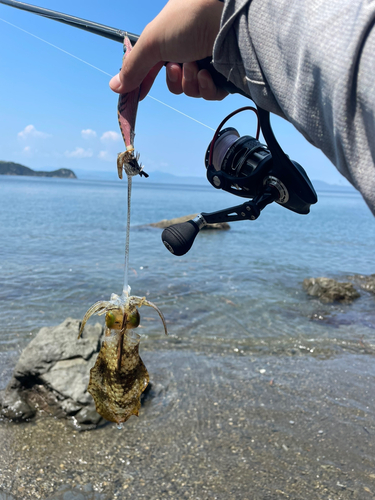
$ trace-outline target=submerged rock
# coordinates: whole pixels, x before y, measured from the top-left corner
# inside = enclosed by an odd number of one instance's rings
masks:
[[[97,425],[102,418],[96,413],[93,400],[87,391],[90,372],[100,348],[103,329],[100,324],[86,326],[84,338],[77,340],[80,320],[68,318],[61,324],[54,327],[43,327],[22,353],[14,371],[12,378],[3,395],[1,403],[1,413],[4,417],[17,421],[27,420],[38,414],[45,414],[60,417],[74,417],[74,422],[83,428]]]
[[[195,218],[199,214],[192,214],[176,218],[170,219],[164,219],[158,222],[149,224],[150,226],[159,228],[164,229],[172,225],[180,223],[186,222]],[[201,229],[203,230],[226,230],[230,229],[230,225],[224,221],[223,223],[218,223],[208,224]]]
[[[368,276],[362,275],[356,275],[351,277],[362,289],[374,294],[375,294],[375,274],[372,274]]]
[[[318,278],[306,278],[303,282],[303,287],[310,296],[318,297],[321,302],[327,303],[331,303],[336,301],[346,303],[350,303],[361,296],[360,295],[351,282],[339,282],[333,279],[322,277]]]
[[[62,485],[53,495],[48,497],[47,500],[109,500],[108,494],[95,491],[93,486],[90,482],[89,484],[71,487],[68,485]]]

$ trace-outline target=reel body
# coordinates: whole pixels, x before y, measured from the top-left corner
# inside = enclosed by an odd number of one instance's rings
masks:
[[[222,189],[237,196],[252,199],[242,204],[212,213],[201,213],[193,220],[166,228],[162,234],[162,240],[167,249],[172,253],[180,256],[186,254],[190,249],[198,232],[207,224],[212,223],[242,220],[254,220],[258,218],[261,212],[268,204],[275,202],[294,212],[301,214],[309,214],[311,204],[317,203],[317,195],[303,167],[296,162],[289,159],[276,140],[270,124],[269,113],[263,109],[246,107],[231,114],[221,123],[212,140],[206,152],[205,161],[207,179],[215,189]],[[246,109],[251,109],[257,112],[260,128],[268,145],[261,144],[258,139],[259,135],[259,126],[256,138],[249,136],[240,137],[237,131],[232,127],[220,130],[225,121],[235,114]]]

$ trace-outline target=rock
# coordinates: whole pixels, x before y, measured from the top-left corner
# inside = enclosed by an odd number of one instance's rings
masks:
[[[76,414],[75,418],[78,423],[79,424],[84,425],[97,424],[99,423],[101,419],[100,415],[96,412],[95,407],[92,406],[94,405],[89,405],[85,407],[84,407]]]
[[[89,381],[88,362],[83,358],[66,359],[57,361],[48,372],[41,377],[44,382],[65,397],[78,403],[83,404],[88,404],[92,398],[86,391]]]
[[[102,493],[94,491],[93,484],[89,483],[83,486],[78,486],[72,487],[69,485],[64,485],[60,487],[58,491],[51,496],[48,496],[47,500],[109,500],[109,497],[107,493]]]
[[[362,289],[370,292],[374,294],[375,294],[375,274],[373,274],[368,276],[360,275],[353,276],[349,277],[352,278]]]
[[[62,409],[67,416],[71,416],[75,415],[82,409],[82,405],[79,404],[69,399],[68,399],[61,401],[60,405]]]
[[[172,225],[188,221],[193,219],[199,214],[193,214],[184,216],[167,220],[169,219],[164,219],[158,222],[149,224],[150,226],[159,228],[164,229]],[[230,225],[225,222],[221,223],[208,224],[201,229],[204,230],[210,230],[214,229],[219,230],[226,230],[230,229]]]
[[[3,491],[0,491],[0,500],[18,500],[15,497],[10,494]]]
[[[103,329],[100,324],[86,326],[82,339],[77,339],[80,325],[80,321],[75,319],[67,318],[63,323],[55,327],[43,327],[22,353],[16,366],[10,382],[4,392],[1,403],[1,414],[7,418],[18,421],[29,419],[38,414],[43,413],[59,417],[76,416],[81,414],[80,419],[85,425],[98,424],[101,418],[96,412],[93,400],[86,390],[89,380],[90,370],[94,364],[100,348]]]
[[[15,369],[14,376],[17,380],[24,380],[30,377],[40,376],[49,371],[57,361],[81,357],[85,360],[90,359],[94,353],[99,351],[100,345],[100,338],[102,334],[102,327],[98,324],[93,326],[89,325],[85,328],[83,339],[77,340],[80,323],[80,321],[76,319],[67,318],[63,323],[55,327],[43,327],[22,353]]]
[[[361,295],[359,293],[354,287],[352,283],[348,282],[339,282],[333,279],[321,277],[319,278],[306,278],[303,282],[303,286],[309,295],[319,298],[320,301],[326,303],[331,303],[336,301],[346,303],[350,303]]]
[[[6,392],[2,401],[2,415],[9,419],[16,421],[25,420],[31,418],[36,414],[36,410],[31,408],[25,400],[15,391],[13,391],[8,394]]]

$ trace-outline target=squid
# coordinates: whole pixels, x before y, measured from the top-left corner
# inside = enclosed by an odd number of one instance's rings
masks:
[[[111,294],[110,301],[100,301],[91,306],[85,315],[81,324],[78,339],[82,334],[87,320],[94,314],[105,315],[105,338],[94,366],[91,370],[88,391],[94,399],[96,410],[101,416],[110,422],[114,422],[121,428],[122,424],[128,420],[131,415],[138,416],[141,404],[141,395],[149,383],[149,374],[139,354],[140,335],[134,331],[140,325],[140,315],[138,309],[143,305],[151,307],[156,310],[160,317],[164,327],[165,334],[167,334],[167,327],[163,314],[156,305],[142,297]]]

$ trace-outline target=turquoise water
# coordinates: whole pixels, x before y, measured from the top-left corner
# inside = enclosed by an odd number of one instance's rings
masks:
[[[132,226],[130,244],[130,284],[134,295],[144,295],[161,307],[168,321],[172,343],[202,345],[257,348],[266,344],[270,350],[291,348],[302,343],[307,348],[313,343],[322,349],[332,349],[363,339],[374,344],[375,330],[374,297],[365,293],[351,306],[323,306],[316,300],[306,296],[302,288],[303,278],[325,276],[345,280],[350,275],[374,273],[375,221],[359,194],[320,193],[319,200],[308,216],[297,215],[277,205],[267,207],[258,221],[234,222],[229,231],[206,232],[199,235],[191,251],[185,257],[174,257],[161,244],[160,230],[146,225],[159,220],[204,211],[211,211],[241,203],[240,199],[204,186],[185,186],[152,184],[151,178],[134,184],[132,203]],[[111,182],[1,176],[0,181],[0,225],[1,229],[0,266],[0,320],[2,327],[0,346],[1,352],[18,353],[41,327],[60,323],[68,316],[80,318],[93,302],[121,292],[123,279],[126,212],[126,181]],[[152,339],[159,337],[163,331],[153,311],[145,310],[144,334]],[[317,313],[326,315],[322,322],[310,319]]]

